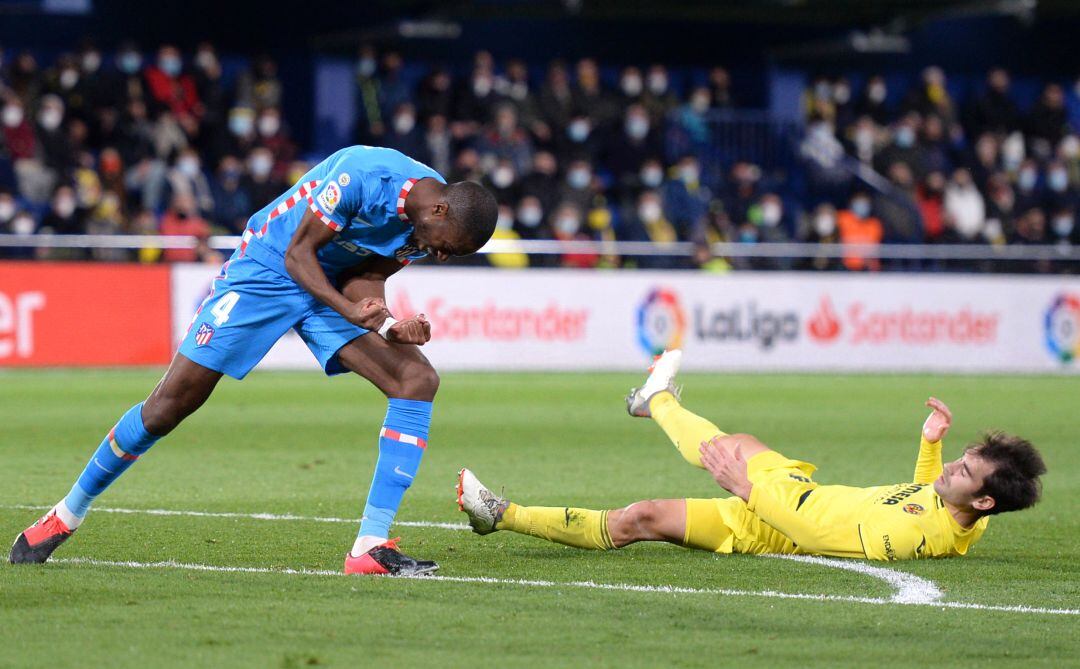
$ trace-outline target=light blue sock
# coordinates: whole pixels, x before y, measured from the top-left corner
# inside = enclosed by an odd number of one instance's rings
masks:
[[[143,403],[139,403],[127,411],[98,447],[64,501],[65,506],[76,516],[80,518],[84,517],[95,498],[103,492],[107,487],[158,441],[159,437],[152,435],[146,430],[141,417]]]
[[[369,492],[360,529],[359,536],[369,536],[388,537],[390,525],[399,507],[404,494],[411,484],[418,470],[428,436],[432,410],[432,402],[391,398],[379,441],[379,457]]]

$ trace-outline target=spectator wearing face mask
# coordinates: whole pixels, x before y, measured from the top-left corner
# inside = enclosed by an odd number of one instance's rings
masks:
[[[1045,205],[1047,212],[1066,208],[1074,208],[1078,205],[1077,191],[1070,181],[1069,173],[1065,163],[1060,160],[1052,160],[1046,165],[1046,190]]]
[[[42,153],[43,161],[46,167],[51,170],[61,179],[67,178],[75,167],[74,153],[63,124],[65,115],[65,108],[61,98],[52,94],[43,96],[36,120],[35,134]]]
[[[918,115],[910,113],[902,117],[893,127],[891,142],[876,156],[873,167],[879,172],[885,174],[891,165],[898,163],[905,163],[917,178],[925,174],[925,150],[918,143],[918,135],[920,122]]]
[[[1076,216],[1076,209],[1071,207],[1062,207],[1051,212],[1048,241],[1064,247],[1080,244],[1080,235],[1075,224]]]
[[[804,226],[800,230],[800,241],[815,244],[834,244],[839,242],[839,233],[837,225],[837,212],[833,205],[827,202],[817,205]],[[842,267],[840,260],[822,254],[811,258],[804,259],[800,264],[801,268],[821,271],[836,270]]]
[[[539,151],[534,154],[531,170],[522,180],[521,187],[522,196],[533,196],[537,198],[545,212],[553,210],[556,204],[560,187],[560,181],[558,177],[559,165],[555,155],[548,151]]]
[[[246,226],[247,219],[256,208],[252,203],[250,195],[244,187],[242,163],[235,156],[227,155],[220,162],[212,184],[212,192],[214,204],[213,222],[233,234],[242,234]]]
[[[507,158],[501,158],[496,163],[494,167],[484,180],[485,185],[494,193],[497,202],[501,205],[510,205],[518,200],[520,196],[520,185],[513,162]]]
[[[201,115],[202,109],[194,79],[190,75],[183,72],[183,62],[180,51],[174,46],[166,44],[159,48],[155,63],[146,68],[145,75],[151,103],[160,110],[170,111],[189,136],[197,135],[198,127],[198,119]]]
[[[273,177],[273,170],[274,164],[272,154],[266,149],[261,147],[255,149],[247,156],[247,177],[244,181],[243,187],[250,193],[252,202],[255,208],[260,208],[275,199],[287,185]]]
[[[679,109],[676,126],[682,141],[692,146],[699,146],[708,144],[711,140],[712,135],[707,116],[712,103],[711,92],[707,86],[696,86],[691,92],[686,104]]]
[[[80,88],[81,71],[78,62],[72,54],[63,54],[57,60],[55,66],[47,71],[45,76],[47,92],[60,98],[69,116],[74,117],[84,113],[86,108],[85,91]]]
[[[224,144],[224,150],[226,154],[239,155],[245,155],[258,146],[258,133],[256,129],[256,114],[254,109],[244,106],[237,106],[230,109],[227,116],[227,138]]]
[[[756,227],[755,241],[765,243],[782,243],[790,241],[789,226],[783,201],[777,193],[765,193],[757,204],[749,211],[749,219]],[[790,269],[793,264],[792,258],[756,258],[751,260],[751,267],[755,269]]]
[[[582,209],[572,202],[563,202],[556,208],[551,217],[553,230],[555,239],[561,241],[588,241],[592,240],[584,223],[584,218]],[[585,269],[597,267],[600,259],[599,255],[591,252],[568,251],[560,256],[560,263],[561,267]]]
[[[619,83],[620,104],[624,107],[636,104],[641,104],[645,90],[645,82],[640,68],[631,65],[624,68],[620,74]]]
[[[502,96],[503,104],[510,104],[516,113],[518,125],[539,142],[545,143],[551,140],[551,129],[545,121],[541,112],[539,102],[530,85],[527,66],[523,60],[513,58],[507,65],[505,76],[496,78],[496,90]]]
[[[0,233],[23,235],[31,235],[37,233],[38,225],[30,211],[16,209],[8,223],[0,223]],[[0,247],[0,259],[32,259],[35,255],[35,248],[28,247]]]
[[[591,58],[583,58],[576,65],[576,84],[573,89],[575,110],[577,115],[587,117],[593,128],[604,129],[618,119],[621,109],[616,98],[605,88],[600,78],[599,68],[595,60]]]
[[[474,68],[465,86],[459,87],[455,107],[454,120],[456,124],[454,135],[460,139],[474,135],[489,118],[490,110],[494,108],[499,97],[494,88],[495,80],[493,72],[486,66],[482,65]]]
[[[193,236],[199,239],[207,239],[211,232],[209,224],[199,214],[195,199],[190,194],[178,193],[173,196],[170,207],[163,216],[160,225],[160,234],[165,235],[186,235]],[[186,248],[173,248],[164,250],[162,258],[166,262],[197,262],[200,258],[196,249]]]
[[[560,202],[571,203],[581,212],[588,211],[595,195],[594,184],[594,175],[591,162],[585,159],[577,159],[571,161],[567,167],[564,179],[558,190],[558,198]]]
[[[510,103],[501,103],[495,110],[492,123],[487,127],[477,143],[477,149],[482,156],[489,155],[501,160],[509,161],[515,173],[520,174],[527,172],[532,161],[533,147],[528,133],[520,126],[516,108]]]
[[[605,146],[603,164],[615,177],[617,183],[621,184],[634,181],[642,165],[647,159],[659,157],[663,150],[659,135],[653,128],[650,117],[644,107],[639,104],[633,104],[626,108],[621,126],[611,130]]]
[[[903,162],[896,162],[889,167],[887,173],[892,187],[886,192],[880,192],[874,197],[873,210],[880,219],[884,228],[884,242],[889,243],[921,243],[924,238],[924,226],[918,206],[915,200],[915,180],[911,169]]]
[[[274,107],[266,107],[259,113],[256,122],[257,145],[267,148],[274,157],[275,169],[279,175],[287,168],[288,164],[295,160],[297,155],[297,148],[290,136],[289,132],[282,119],[281,109]]]
[[[848,208],[837,213],[837,224],[840,240],[843,244],[876,246],[882,243],[884,236],[884,229],[881,221],[872,215],[872,205],[870,197],[865,192],[858,192],[851,199]],[[842,261],[845,268],[851,271],[878,271],[881,265],[879,258],[869,257],[855,249],[845,250]]]
[[[999,144],[997,137],[990,133],[985,133],[978,136],[974,143],[972,154],[965,162],[970,168],[974,182],[980,189],[986,189],[990,176],[1001,169],[1000,159]]]
[[[515,229],[514,210],[512,206],[507,204],[502,204],[499,208],[495,229],[490,240],[512,247],[510,250],[497,253],[489,253],[484,257],[492,267],[507,269],[521,269],[529,266],[529,258],[516,243],[522,239]]]
[[[56,190],[52,198],[49,210],[42,219],[41,225],[36,232],[40,234],[57,234],[62,235],[85,234],[85,211],[78,209],[77,202],[74,189],[67,185],[61,185]],[[38,257],[45,259],[61,260],[70,259],[80,259],[85,257],[85,249],[39,249]]]
[[[552,232],[550,226],[546,220],[543,204],[539,198],[533,195],[525,195],[519,201],[516,208],[514,229],[522,239],[552,239]]]
[[[679,100],[671,88],[669,74],[667,68],[661,64],[651,64],[645,76],[645,87],[641,100],[642,105],[646,108],[654,125],[662,125],[666,120],[670,112],[678,106]]]
[[[887,105],[888,88],[885,78],[880,75],[874,75],[869,78],[863,91],[856,103],[856,115],[861,116],[869,116],[878,126],[886,126],[892,119],[892,114]]]
[[[700,165],[696,157],[688,155],[681,158],[673,169],[674,176],[665,183],[663,194],[667,214],[681,239],[691,241],[699,238],[703,235],[707,220],[708,207],[712,197],[710,189],[702,183]]]
[[[599,157],[602,146],[600,131],[594,126],[593,122],[587,115],[575,113],[555,139],[556,150],[560,160],[564,162],[572,158],[585,158],[593,162]]]
[[[200,146],[204,147],[204,156],[210,164],[216,164],[228,150],[228,134],[227,121],[229,110],[231,92],[225,86],[222,67],[215,47],[210,42],[202,42],[197,48],[193,61],[193,76],[197,93],[203,108],[199,133]]]
[[[38,157],[38,145],[34,126],[26,114],[24,106],[20,99],[14,96],[9,96],[4,99],[0,117],[0,142],[6,148],[11,159],[18,192],[30,202],[40,203],[48,200],[56,182],[56,172],[48,168]]]
[[[411,103],[401,103],[393,112],[389,126],[381,141],[381,145],[398,150],[424,163],[429,162],[423,127],[418,124],[415,108]]]
[[[441,174],[449,174],[453,158],[453,140],[451,135],[447,118],[439,113],[427,118],[424,140],[428,165]]]
[[[1025,159],[1016,174],[1016,210],[1022,212],[1035,207],[1043,206],[1045,199],[1043,186],[1040,182],[1040,172],[1038,163],[1033,159]]]
[[[620,231],[620,238],[629,241],[648,241],[654,243],[670,243],[678,241],[678,235],[674,227],[664,214],[662,197],[659,191],[648,189],[641,192],[631,208],[623,214],[624,224]],[[627,258],[639,267],[649,269],[670,269],[679,265],[673,256],[639,256]]]
[[[202,169],[201,157],[195,149],[189,148],[180,152],[172,168],[167,172],[168,192],[166,199],[171,199],[174,194],[184,194],[192,197],[198,214],[203,217],[211,217],[214,210],[214,202],[211,187]]]
[[[12,234],[11,229],[11,225],[19,209],[18,204],[13,193],[8,189],[4,187],[0,187],[0,233],[7,234]]]
[[[420,81],[416,96],[416,105],[418,114],[421,119],[427,120],[436,115],[448,118],[452,115],[454,98],[452,74],[445,68],[440,66],[435,68]]]
[[[377,72],[378,66],[377,53],[373,46],[365,44],[359,47],[356,65],[356,123],[354,134],[357,142],[363,144],[376,144],[386,131],[384,117],[380,106],[381,92],[381,84]],[[446,75],[446,94],[449,95],[449,75]]]

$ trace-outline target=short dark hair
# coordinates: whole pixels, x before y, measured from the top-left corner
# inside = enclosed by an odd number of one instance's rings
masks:
[[[983,480],[983,488],[976,494],[989,496],[995,500],[994,506],[982,515],[990,515],[1032,507],[1039,499],[1042,485],[1039,477],[1047,472],[1043,458],[1030,442],[1017,436],[998,431],[991,431],[983,434],[980,440],[969,445],[967,450],[990,462],[995,470]]]
[[[498,212],[498,206],[494,195],[477,182],[463,181],[447,185],[444,192],[448,208],[448,218],[459,230],[474,250],[481,248],[491,237],[495,229]]]

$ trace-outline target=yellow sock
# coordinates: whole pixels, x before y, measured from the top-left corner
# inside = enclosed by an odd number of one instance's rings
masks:
[[[566,507],[526,507],[511,503],[504,512],[496,527],[501,530],[507,530],[578,548],[602,550],[615,548],[608,532],[608,512]]]
[[[671,392],[661,391],[649,399],[649,409],[653,420],[659,424],[685,460],[698,467],[702,467],[699,449],[701,443],[709,440],[716,436],[727,436],[719,428],[709,421],[683,408]]]

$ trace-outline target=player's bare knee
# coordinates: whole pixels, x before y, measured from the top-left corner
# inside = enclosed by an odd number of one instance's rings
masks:
[[[430,401],[434,398],[439,388],[440,380],[438,373],[426,360],[412,362],[405,369],[400,380],[399,394],[394,396],[408,399]]]

